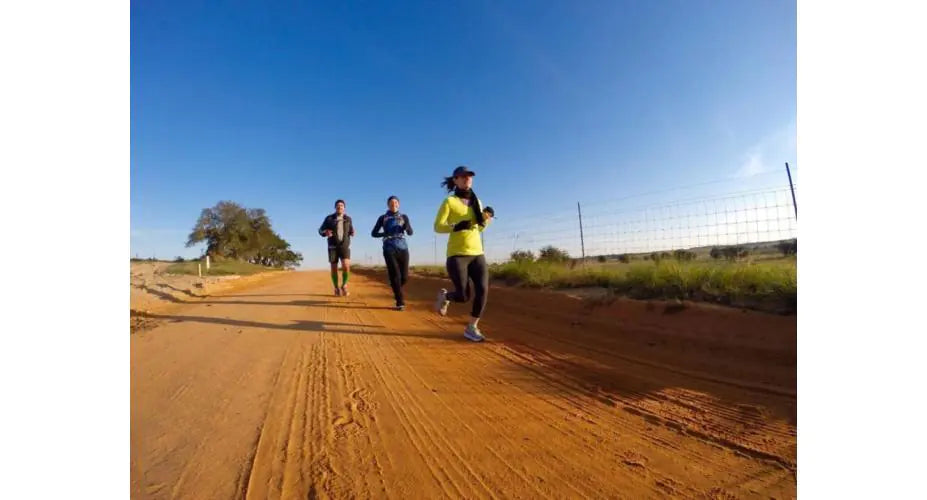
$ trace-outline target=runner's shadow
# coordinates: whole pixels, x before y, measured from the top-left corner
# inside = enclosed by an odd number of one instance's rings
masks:
[[[223,295],[223,297],[282,297],[286,296],[305,297],[331,297],[334,295],[328,294],[265,294],[236,294],[232,295]]]
[[[148,293],[156,296],[164,300],[177,303],[189,303],[172,295],[162,291],[149,287],[145,285],[134,285],[133,283],[132,287],[142,290]]]
[[[200,304],[225,305],[256,305],[279,306],[316,307],[332,308],[351,309],[384,310],[392,309],[391,307],[379,306],[353,305],[361,303],[340,303],[332,301],[306,300],[296,300],[284,302],[246,301],[236,300],[222,300],[223,298],[231,296],[218,296],[211,300],[194,302]]]
[[[248,295],[228,295],[216,296],[209,300],[185,300],[160,290],[143,285],[131,285],[134,287],[167,301],[180,304],[239,305],[295,306],[300,307],[325,307],[347,309],[386,310],[392,309],[392,307],[379,306],[351,305],[351,303],[342,304],[334,301],[310,300],[293,300],[285,302],[274,302],[239,300],[221,300],[227,297],[248,297]],[[159,284],[158,286],[166,287],[186,294],[192,298],[199,299],[207,296],[201,297],[165,284]],[[284,294],[284,296],[307,296],[330,297],[326,295],[308,294]]]
[[[163,288],[167,288],[184,294],[192,298],[200,298],[205,297],[205,295],[201,296],[190,292],[189,290],[177,288],[169,284],[165,283],[161,283],[157,285]]]
[[[383,329],[383,325],[376,325],[307,320],[300,320],[287,324],[281,324],[239,320],[228,318],[206,317],[200,316],[167,315],[161,314],[144,313],[137,315],[142,317],[176,323],[183,322],[195,322],[224,325],[237,327],[306,332],[327,332],[343,334],[409,337],[440,339],[461,342],[461,338],[445,334],[406,332],[396,332],[378,331],[374,332],[360,331],[360,329]]]

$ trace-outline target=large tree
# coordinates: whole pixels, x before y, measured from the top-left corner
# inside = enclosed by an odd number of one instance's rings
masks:
[[[302,261],[302,254],[290,250],[290,244],[284,240],[272,229],[271,222],[264,209],[247,209],[239,204],[231,201],[220,201],[214,207],[203,209],[187,241],[187,247],[206,242],[205,254],[214,257],[241,260],[272,267],[294,267]]]

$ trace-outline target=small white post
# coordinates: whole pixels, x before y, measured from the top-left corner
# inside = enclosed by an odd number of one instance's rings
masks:
[[[209,271],[210,267],[210,258],[208,254],[206,257],[206,268],[207,272]]]
[[[202,277],[202,264],[198,263],[198,275],[201,279]]]

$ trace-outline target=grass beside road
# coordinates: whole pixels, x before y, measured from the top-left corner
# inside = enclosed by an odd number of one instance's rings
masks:
[[[165,273],[171,274],[194,275],[198,274],[197,266],[201,264],[203,275],[208,276],[238,275],[245,276],[264,272],[279,271],[282,269],[261,266],[242,261],[228,260],[217,261],[211,262],[209,271],[206,270],[205,262],[197,260],[198,261],[187,261],[172,264],[165,269]]]
[[[639,299],[692,300],[710,302],[781,313],[794,313],[797,307],[797,269],[795,257],[750,262],[700,261],[681,262],[673,260],[621,263],[574,265],[544,262],[509,262],[490,266],[490,276],[516,286],[561,289],[592,287],[606,288],[617,294]],[[415,266],[414,271],[420,275],[443,277],[447,274],[442,266]]]

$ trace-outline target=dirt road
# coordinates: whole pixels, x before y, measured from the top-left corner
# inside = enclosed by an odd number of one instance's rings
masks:
[[[409,310],[392,312],[390,292],[380,277],[353,274],[351,298],[333,297],[327,273],[283,273],[250,288],[177,305],[171,312],[150,315],[155,327],[131,335],[131,481],[133,498],[223,499],[228,498],[662,498],[668,496],[712,498],[793,498],[796,491],[796,319],[713,307],[676,307],[630,301],[583,301],[552,292],[493,288],[482,328],[490,341],[477,345],[462,339],[462,324],[468,309],[453,303],[446,319],[429,310],[440,281],[415,277],[409,286]]]

